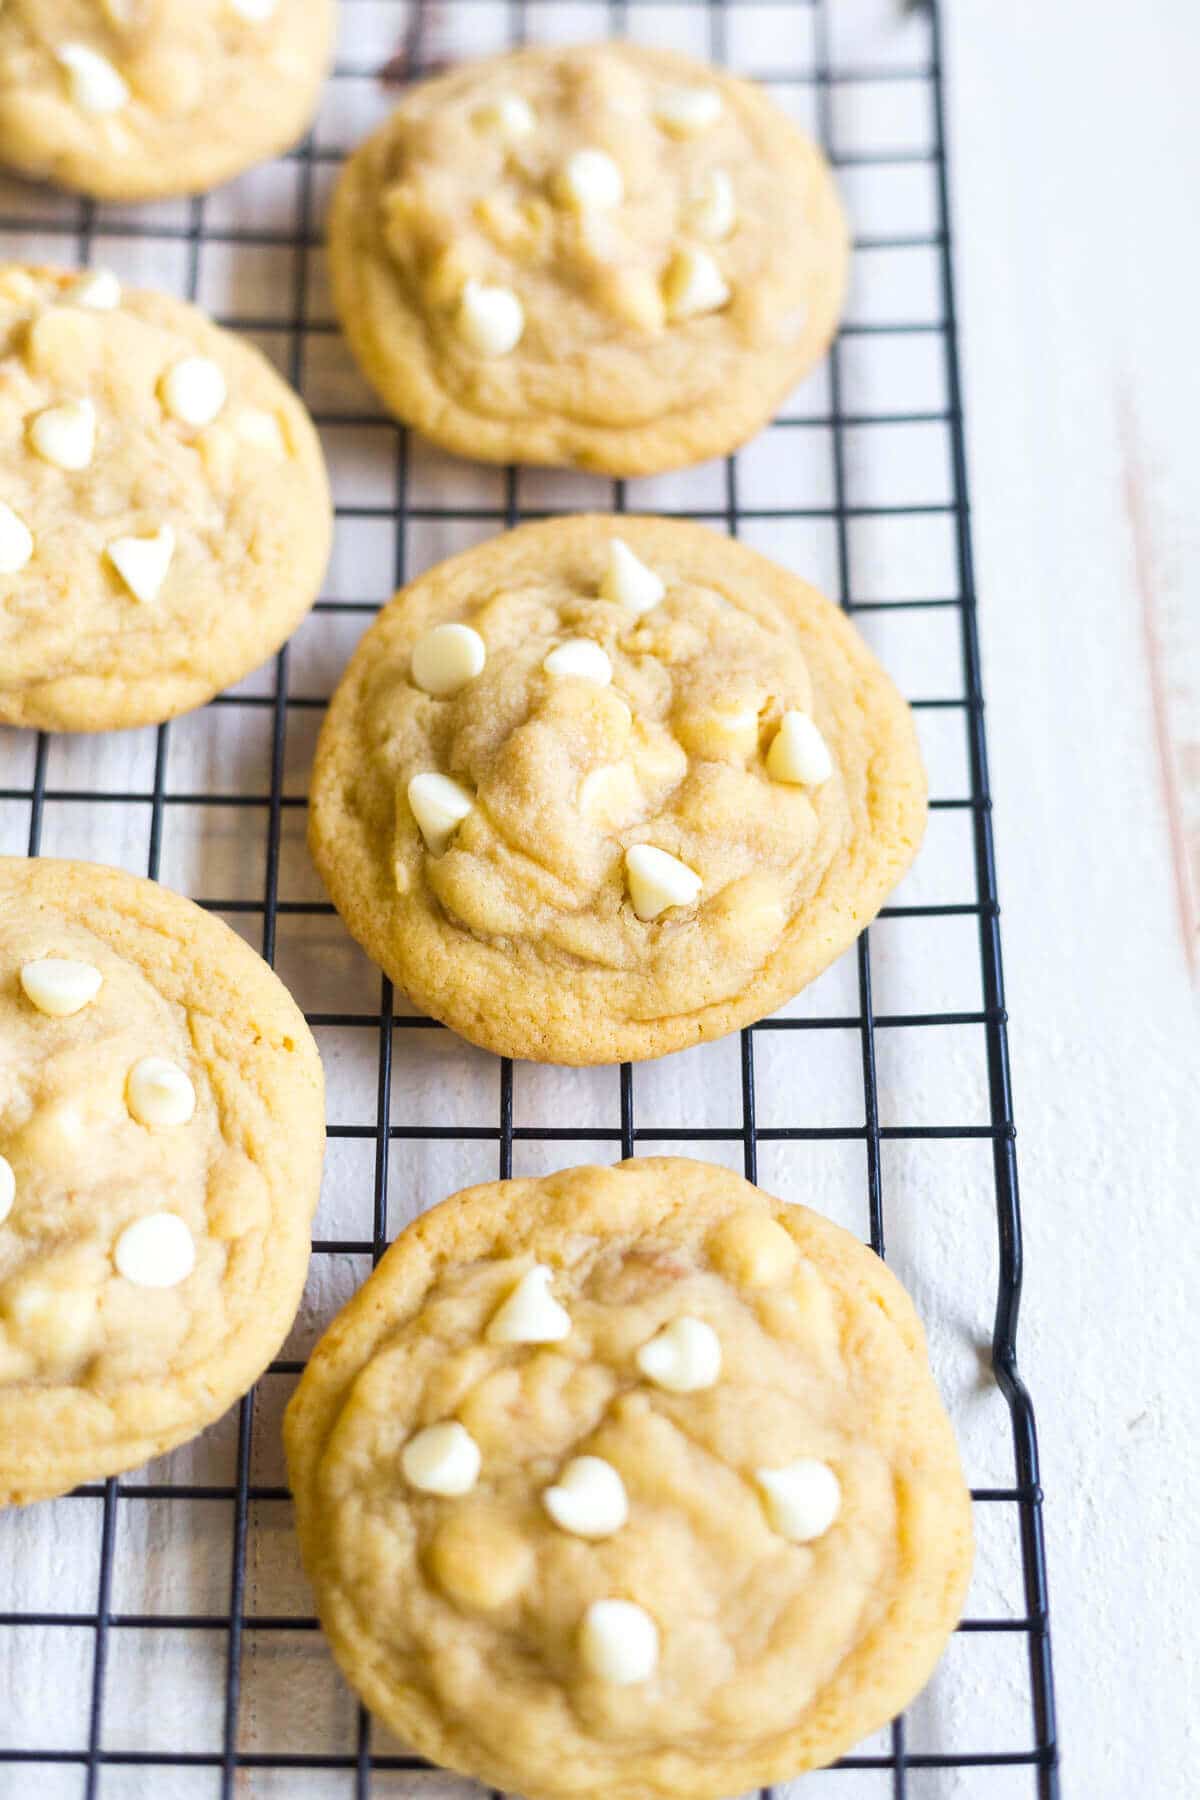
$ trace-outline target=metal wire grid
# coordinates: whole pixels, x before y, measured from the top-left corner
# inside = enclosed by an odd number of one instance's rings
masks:
[[[963,1620],[963,1633],[1017,1633],[1026,1640],[1028,1747],[1017,1751],[918,1752],[907,1749],[905,1719],[894,1722],[886,1751],[843,1758],[837,1769],[875,1771],[895,1800],[915,1795],[914,1770],[1010,1771],[1002,1789],[960,1775],[955,1792],[1056,1797],[1059,1791],[1037,1443],[1031,1401],[1019,1375],[1015,1347],[1022,1249],[964,452],[948,208],[939,20],[931,8],[930,60],[920,67],[835,68],[829,51],[834,0],[798,0],[811,14],[813,60],[790,69],[786,49],[764,76],[814,88],[819,131],[836,164],[928,162],[936,188],[937,220],[932,233],[856,238],[858,250],[923,245],[936,253],[942,312],[936,323],[882,322],[847,325],[829,363],[829,413],[777,423],[827,426],[831,435],[831,505],[748,506],[739,497],[739,459],[726,460],[722,512],[731,534],[752,520],[832,519],[840,601],[848,612],[949,610],[960,628],[962,697],[923,703],[961,711],[966,731],[969,793],[932,799],[932,808],[969,816],[975,893],[966,903],[886,907],[883,918],[965,918],[976,921],[983,1006],[978,1011],[875,1013],[869,932],[855,951],[858,1003],[854,1017],[777,1018],[740,1033],[740,1126],[667,1130],[636,1123],[634,1069],[619,1070],[619,1122],[607,1127],[515,1124],[513,1065],[499,1066],[499,1119],[491,1128],[391,1120],[394,1034],[429,1028],[432,1022],[396,1013],[391,985],[381,978],[377,1010],[309,1013],[313,1027],[374,1031],[377,1038],[375,1123],[330,1126],[330,1138],[365,1138],[374,1153],[371,1238],[317,1240],[316,1255],[381,1255],[388,1240],[389,1146],[395,1141],[473,1138],[496,1144],[499,1175],[512,1173],[514,1141],[553,1142],[569,1162],[572,1142],[605,1140],[624,1157],[663,1140],[738,1143],[746,1176],[756,1179],[760,1144],[828,1139],[862,1143],[865,1151],[870,1242],[886,1250],[882,1147],[889,1139],[983,1139],[990,1143],[999,1256],[992,1366],[1011,1418],[1014,1483],[973,1490],[977,1508],[1013,1508],[1019,1527],[1023,1604],[1019,1618]],[[367,1800],[384,1772],[424,1769],[417,1758],[373,1749],[371,1722],[360,1708],[354,1750],[347,1754],[259,1753],[238,1749],[245,1632],[317,1630],[315,1619],[246,1612],[247,1544],[253,1503],[288,1500],[286,1487],[252,1481],[254,1392],[239,1405],[233,1484],[156,1483],[114,1479],[76,1491],[102,1504],[95,1609],[0,1612],[0,1627],[86,1627],[93,1639],[86,1744],[77,1749],[0,1745],[0,1797],[30,1794],[53,1766],[75,1768],[84,1800],[105,1794],[105,1771],[122,1768],[210,1770],[209,1792],[226,1800],[245,1791],[250,1771],[341,1771],[336,1790]],[[273,962],[281,917],[332,911],[323,901],[289,900],[279,893],[284,813],[304,800],[283,790],[289,718],[326,700],[289,692],[289,649],[275,658],[270,693],[223,694],[212,707],[265,709],[269,719],[269,779],[260,793],[173,791],[167,781],[170,725],[157,728],[150,790],[51,786],[49,737],[37,736],[29,782],[0,787],[3,808],[28,807],[28,853],[39,854],[47,805],[64,800],[149,808],[146,873],[159,875],[167,810],[176,805],[237,807],[247,835],[263,820],[265,873],[261,900],[201,897],[213,911],[261,921],[259,945]],[[105,1748],[106,1679],[113,1633],[132,1628],[225,1634],[221,1747],[210,1752]],[[81,203],[76,219],[0,216],[0,232],[57,235],[82,263],[101,251],[106,232],[181,241],[187,254],[185,292],[197,296],[202,247],[212,242],[293,246],[295,278],[288,305],[269,317],[222,317],[235,330],[286,332],[288,374],[303,393],[306,339],[333,326],[308,316],[313,250],[321,242],[314,206],[317,172],[339,156],[309,140],[296,152],[299,229],[215,228],[200,197],[180,225],[122,217],[116,226],[92,203]],[[112,1606],[120,1498],[208,1502],[233,1509],[226,1612],[121,1613]],[[985,1037],[989,1121],[984,1125],[891,1125],[880,1122],[877,1033],[959,1025],[979,1025]],[[859,1034],[863,1114],[855,1127],[756,1123],[755,1041],[761,1032],[848,1028]],[[955,595],[897,600],[856,600],[851,577],[850,520],[868,514],[945,512],[952,522],[958,581]],[[864,424],[944,423],[952,452],[952,492],[948,504],[862,508],[847,500],[847,433]],[[843,406],[845,343],[856,335],[932,334],[944,355],[945,408],[854,413]],[[840,83],[927,82],[934,120],[931,150],[839,153],[833,148],[833,93]],[[409,436],[396,427],[393,499],[387,508],[339,506],[340,518],[386,516],[395,523],[395,585],[407,575],[409,524],[450,514],[409,501]],[[507,471],[503,506],[454,509],[453,517],[510,526],[543,510],[522,504],[517,470]],[[414,7],[403,49],[404,73],[422,73],[432,44],[425,33],[436,8]],[[725,60],[730,6],[706,0],[708,47],[715,60]],[[518,44],[547,0],[508,0],[508,36]],[[608,0],[605,22],[615,36],[625,31],[641,0]],[[351,58],[339,60],[333,80],[356,80],[378,70]],[[369,614],[372,601],[322,600],[318,611]],[[359,414],[316,411],[326,429],[359,422]],[[345,14],[364,13],[382,0],[343,0]],[[270,1373],[295,1377],[303,1362],[284,1358]],[[628,505],[625,483],[611,493],[616,511]],[[663,508],[710,518],[714,509]],[[666,0],[666,5],[700,9],[695,0]]]

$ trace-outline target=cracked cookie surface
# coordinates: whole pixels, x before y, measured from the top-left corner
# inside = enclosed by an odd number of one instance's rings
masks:
[[[320,446],[305,407],[259,353],[182,301],[149,291],[124,290],[111,274],[6,265],[0,273],[0,722],[55,730],[119,729],[163,720],[201,704],[255,668],[280,646],[308,610],[319,588],[331,539],[331,504]]]
[[[924,829],[925,785],[910,712],[846,617],[812,588],[744,546],[688,521],[592,515],[528,525],[440,564],[399,593],[362,640],[336,692],[319,742],[311,794],[310,847],[334,901],[353,934],[418,1006],[484,1047],[512,1056],[572,1064],[658,1056],[735,1029],[782,1005],[852,942],[908,867]]]
[[[134,1466],[194,1436],[244,1393],[279,1347],[295,1315],[308,1264],[310,1223],[319,1187],[324,1138],[321,1063],[301,1014],[271,970],[223,923],[171,892],[119,871],[82,863],[2,858],[0,879],[0,1503],[25,1503]]]
[[[836,327],[849,262],[846,227],[831,176],[818,148],[754,85],[677,54],[623,42],[568,49],[533,49],[466,65],[416,88],[352,157],[339,182],[330,222],[330,258],[337,309],[357,358],[391,410],[448,449],[477,459],[573,465],[629,476],[681,466],[729,451],[750,437],[827,348]]]
[[[306,130],[331,54],[335,15],[333,0],[6,0],[0,11],[0,161],[29,175],[107,200],[143,200],[205,191],[288,148]]]
[[[802,1206],[780,1203],[722,1168],[679,1159],[650,1159],[470,1188],[409,1225],[320,1342],[287,1412],[285,1433],[301,1546],[324,1628],[347,1679],[405,1743],[437,1761],[536,1800],[728,1795],[826,1763],[899,1711],[927,1679],[962,1607],[971,1561],[970,1501],[911,1302],[885,1266],[854,1237]]]

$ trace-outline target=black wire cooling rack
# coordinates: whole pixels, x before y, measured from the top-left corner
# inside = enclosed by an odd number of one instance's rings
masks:
[[[543,1122],[526,1122],[511,1062],[499,1063],[491,1121],[450,1123],[441,1108],[410,1116],[408,1070],[430,1054],[429,1022],[398,1010],[389,983],[371,974],[378,1003],[308,1013],[327,1056],[350,1040],[358,1109],[330,1129],[331,1155],[353,1151],[371,1222],[351,1235],[317,1237],[307,1347],[332,1308],[322,1269],[340,1266],[358,1280],[393,1235],[397,1209],[441,1197],[421,1158],[457,1145],[479,1158],[471,1177],[508,1176],[527,1153],[547,1165],[665,1147],[732,1161],[754,1180],[768,1154],[810,1158],[839,1145],[865,1170],[865,1223],[875,1250],[908,1226],[909,1188],[887,1170],[890,1153],[977,1145],[987,1161],[985,1236],[996,1296],[990,1365],[1009,1421],[992,1414],[992,1439],[1007,1439],[1005,1478],[973,1490],[981,1540],[1011,1531],[1013,1597],[996,1617],[967,1617],[955,1642],[1019,1648],[1003,1679],[1004,1749],[971,1740],[972,1715],[991,1677],[966,1678],[923,1748],[905,1718],[803,1790],[817,1794],[1053,1800],[1059,1794],[1038,1456],[1033,1411],[1015,1356],[1022,1248],[958,367],[937,11],[876,0],[609,0],[609,4],[468,0],[406,8],[392,0],[343,0],[339,59],[314,136],[278,166],[292,194],[284,224],[263,223],[255,188],[232,217],[218,196],[131,212],[10,187],[0,222],[5,253],[104,263],[157,247],[173,257],[180,291],[206,301],[204,258],[276,257],[264,300],[215,307],[222,322],[263,342],[309,402],[327,441],[365,427],[385,443],[367,488],[352,469],[338,501],[338,532],[382,531],[373,592],[321,599],[315,615],[357,629],[391,589],[445,548],[436,535],[457,526],[478,536],[578,502],[511,469],[478,502],[447,503],[439,479],[417,481],[418,446],[352,383],[350,406],[316,372],[337,333],[320,296],[320,215],[334,164],[400,84],[450,54],[552,36],[632,35],[693,49],[762,79],[816,129],[837,165],[857,220],[871,181],[870,229],[855,229],[856,287],[885,306],[851,312],[811,404],[775,422],[775,485],[760,493],[751,450],[654,494],[651,509],[701,515],[780,554],[805,531],[824,534],[827,583],[864,630],[880,625],[902,663],[907,633],[949,632],[961,693],[915,700],[920,723],[961,733],[961,794],[933,792],[931,835],[953,828],[962,849],[963,890],[952,899],[889,906],[846,960],[843,1010],[792,1009],[720,1045],[689,1053],[733,1123],[645,1123],[647,1070],[621,1067],[607,1118],[563,1125],[580,1114],[531,1088]],[[185,1453],[0,1522],[0,1563],[43,1562],[50,1582],[0,1612],[0,1788],[4,1800],[278,1797],[300,1800],[466,1791],[393,1745],[340,1690],[326,1740],[295,1721],[273,1740],[264,1734],[252,1678],[259,1646],[300,1646],[297,1684],[307,1713],[321,1710],[310,1670],[326,1654],[293,1565],[275,1582],[258,1576],[290,1534],[273,1418],[304,1363],[302,1353],[282,1358],[217,1433],[217,1463]],[[292,690],[297,639],[261,678],[220,697],[194,719],[138,735],[145,751],[96,780],[98,751],[27,733],[0,744],[0,839],[9,849],[91,855],[95,819],[120,820],[128,864],[187,888],[276,960],[282,935],[309,920],[340,930],[311,879],[291,876],[291,853],[302,837],[304,753],[328,694]],[[873,945],[892,920],[924,921],[940,948],[968,933],[979,1004],[883,1012],[873,997]],[[937,1034],[969,1029],[979,1047],[982,1122],[960,1124],[938,1076],[921,1123],[890,1117],[892,1075]],[[944,531],[948,571],[944,587],[864,582],[862,532],[906,526]],[[816,1123],[804,1071],[835,1039],[853,1049],[856,1122]],[[862,497],[861,449],[868,434],[893,433],[898,499]],[[887,258],[926,270],[927,312],[887,317]],[[173,834],[195,819],[217,824],[221,855],[192,870],[172,854]],[[913,431],[938,434],[945,476],[928,495],[909,466]],[[21,1726],[20,1688],[53,1670],[52,1725]],[[159,1572],[158,1604],[124,1607],[133,1558]],[[585,504],[641,509],[642,484],[592,483]],[[176,785],[173,752],[200,721],[202,775]],[[231,782],[220,749],[242,724],[259,749]],[[84,1602],[63,1573],[73,1550],[95,1533]],[[218,1572],[198,1603],[186,1572],[202,1541]],[[896,345],[913,352],[928,389],[892,364]],[[129,1537],[125,1523],[139,1507],[167,1521]],[[144,1696],[140,1725],[118,1717],[131,1685]],[[894,230],[919,185],[918,229]],[[806,1197],[804,1161],[792,1161],[797,1198]],[[452,1052],[496,1068],[442,1033]],[[915,139],[897,120],[923,119]],[[213,892],[210,868],[230,873]]]

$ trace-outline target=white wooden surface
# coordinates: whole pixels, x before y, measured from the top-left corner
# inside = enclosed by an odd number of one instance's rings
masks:
[[[1184,1719],[1195,1681],[1188,1558],[1194,1567],[1196,1400],[1188,1362],[1196,1254],[1184,1220],[1183,1140],[1195,1116],[1197,1011],[1184,923],[1193,904],[1198,782],[1195,584],[1197,555],[1194,180],[1200,136],[1192,90],[1197,24],[1186,0],[1142,0],[1137,9],[1066,0],[949,1],[947,26],[956,229],[989,725],[1029,1261],[1021,1353],[1042,1422],[1054,1623],[1068,1795],[1084,1800],[1184,1800],[1196,1783]],[[890,1248],[921,1307],[975,1483],[1009,1480],[1005,1411],[978,1371],[990,1321],[994,1230],[984,1146],[886,1145]],[[224,1640],[123,1629],[111,1634],[104,1742],[109,1749],[220,1745]],[[230,1517],[224,1505],[122,1502],[114,1609],[222,1614],[228,1591]],[[239,1745],[260,1752],[352,1749],[354,1710],[312,1633],[247,1634]],[[910,1749],[1020,1750],[1029,1744],[1019,1638],[959,1637],[910,1723]],[[86,1613],[95,1605],[99,1502],[71,1500],[0,1521],[0,1604]],[[0,1741],[76,1747],[86,1729],[91,1632],[25,1633],[0,1671]],[[986,1117],[977,1033],[881,1033],[881,1104],[895,1122]],[[841,1124],[862,1108],[855,1033],[757,1039],[760,1123],[782,1122]],[[979,1004],[973,934],[895,921],[873,933],[877,1005],[893,1012]],[[398,1036],[392,1115],[494,1124],[497,1065],[446,1035]],[[247,816],[173,807],[164,833],[162,877],[194,893],[250,898],[262,892],[261,831],[246,839]],[[261,790],[266,717],[206,712],[171,728],[168,787]],[[738,1046],[729,1042],[637,1071],[636,1109],[641,1124],[728,1125]],[[280,970],[309,1008],[375,1004],[376,978],[333,921],[282,921]],[[946,481],[938,432],[846,434],[851,499],[935,499]],[[851,548],[858,597],[951,590],[940,524],[903,534],[856,519]],[[764,1145],[761,1179],[864,1230],[860,1145]],[[739,459],[744,504],[828,501],[828,432],[767,433]],[[862,614],[864,628],[912,695],[957,691],[952,615]],[[844,400],[860,410],[937,403],[931,360],[914,337],[900,360],[879,340],[848,340]],[[44,849],[145,867],[148,809],[48,805]],[[454,1186],[495,1172],[495,1144],[395,1146],[392,1227]],[[306,1613],[285,1506],[252,1507],[246,1602],[250,1613]],[[923,25],[886,0],[834,0],[835,52],[847,64],[920,61]],[[616,1074],[519,1070],[517,1123],[614,1121]],[[869,85],[835,93],[835,131],[845,148],[919,140],[928,123],[920,92]],[[860,256],[852,317],[935,316],[930,256]],[[134,733],[51,751],[52,786],[149,787],[154,734]],[[287,306],[282,255],[204,253],[201,297],[247,313]],[[922,230],[929,202],[920,171],[897,178],[855,169],[845,181],[861,230]],[[369,1145],[334,1145],[318,1229],[324,1237],[363,1236],[369,1215]],[[369,1119],[375,1078],[371,1035],[323,1032],[333,1120]],[[391,493],[390,431],[327,432],[338,492],[360,499]],[[291,656],[294,692],[328,691],[362,622],[323,614],[300,630]],[[425,503],[496,503],[502,478],[414,448],[410,493]],[[294,215],[294,170],[264,170],[210,200],[210,217],[286,225]],[[328,593],[382,598],[390,586],[390,546],[366,530],[340,533]],[[919,1771],[909,1779],[914,1800],[1028,1800],[1028,1772]],[[210,1800],[214,1773],[106,1768],[101,1800]],[[288,1353],[299,1356],[364,1271],[361,1258],[320,1257]],[[757,521],[745,535],[833,588],[836,544],[824,521],[789,531]],[[983,1617],[1020,1611],[1014,1542],[985,1534],[970,1611]],[[334,339],[308,342],[306,397],[325,407],[370,404]],[[235,1435],[229,1420],[144,1478],[229,1481]],[[243,1771],[240,1790],[255,1800],[343,1800],[345,1775]],[[352,142],[390,98],[366,81],[329,90],[321,141]],[[932,832],[904,897],[962,899],[963,861],[948,835]],[[633,505],[724,505],[717,466],[630,488]],[[920,715],[935,792],[963,791],[961,733],[950,714]],[[180,286],[183,262],[171,247],[114,239],[105,254],[127,278]],[[741,66],[766,67],[779,52],[777,11],[738,7],[730,47]],[[259,1389],[253,1479],[281,1481],[276,1421],[290,1381]],[[606,485],[574,477],[523,476],[525,503],[608,505]],[[295,810],[285,814],[281,887],[291,900],[317,895]],[[882,1800],[885,1775],[838,1773],[803,1783],[803,1800]],[[77,1800],[78,1769],[44,1767],[6,1788],[2,1800]],[[711,19],[699,5],[631,15],[704,53]],[[796,1005],[817,1014],[854,1011],[853,966],[846,958]],[[414,571],[470,535],[439,522],[409,533]],[[291,715],[286,790],[303,791],[314,715]],[[461,1795],[464,1783],[383,1776],[376,1796]],[[8,733],[0,745],[3,780],[27,780],[33,741]],[[594,34],[604,8],[562,5],[553,14],[570,36]],[[518,1173],[568,1160],[560,1146],[517,1143]],[[28,818],[0,815],[0,846],[21,849]],[[790,410],[820,413],[828,402],[818,374]],[[811,122],[813,94],[797,89],[787,99]],[[317,263],[312,310],[328,305]],[[738,1143],[705,1151],[738,1165]]]
[[[1200,795],[1200,360],[1197,356],[1196,178],[1200,151],[1196,85],[1200,24],[1191,0],[1140,0],[1136,7],[1083,0],[1008,0],[992,7],[951,0],[948,23],[957,241],[973,498],[1028,1260],[1021,1352],[1038,1400],[1047,1490],[1051,1594],[1067,1793],[1079,1800],[1184,1799],[1198,1790],[1194,1577],[1197,1566],[1197,1260],[1194,1213],[1198,1068],[1195,883]]]

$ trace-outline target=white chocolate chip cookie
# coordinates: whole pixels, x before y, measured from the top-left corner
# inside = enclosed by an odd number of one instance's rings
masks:
[[[281,1344],[294,1318],[305,1276],[323,1152],[322,1075],[316,1048],[298,1009],[268,967],[223,923],[171,892],[122,872],[82,863],[0,857],[0,1505],[29,1502],[138,1465],[197,1434],[245,1392]]]
[[[334,901],[353,934],[418,1006],[477,1043],[506,1055],[568,1064],[655,1057],[751,1023],[788,1000],[855,939],[908,867],[924,829],[925,785],[909,710],[847,619],[809,586],[744,546],[689,521],[592,515],[530,524],[436,566],[400,593],[364,637],[334,697],[318,748],[311,795],[310,847]]]
[[[295,628],[318,592],[331,539],[331,505],[320,445],[304,406],[259,353],[183,302],[148,291],[122,291],[115,278],[7,264],[0,273],[0,722],[60,730],[116,729],[160,721],[201,704],[263,662]]]
[[[402,1741],[439,1763],[536,1800],[690,1800],[744,1792],[828,1763],[904,1707],[928,1678],[963,1605],[972,1556],[970,1502],[912,1304],[888,1269],[854,1237],[803,1206],[780,1203],[719,1166],[654,1158],[482,1186],[452,1197],[405,1230],[317,1347],[286,1414],[285,1436],[302,1552],[323,1626],[347,1680]],[[540,1269],[570,1328],[560,1338],[497,1341],[491,1325],[532,1271]],[[688,1320],[720,1346],[701,1383],[665,1384],[645,1372],[643,1352]]]
[[[7,0],[0,8],[0,161],[31,176],[104,199],[139,200],[205,191],[290,147],[308,127],[331,54],[335,0]]]
[[[391,410],[452,451],[479,459],[573,465],[627,476],[688,465],[743,444],[826,350],[836,328],[849,263],[846,226],[830,173],[818,149],[756,86],[672,52],[615,42],[583,48],[538,48],[465,65],[409,91],[396,111],[350,159],[337,189],[330,224],[330,261],[337,309],[357,358]]]

